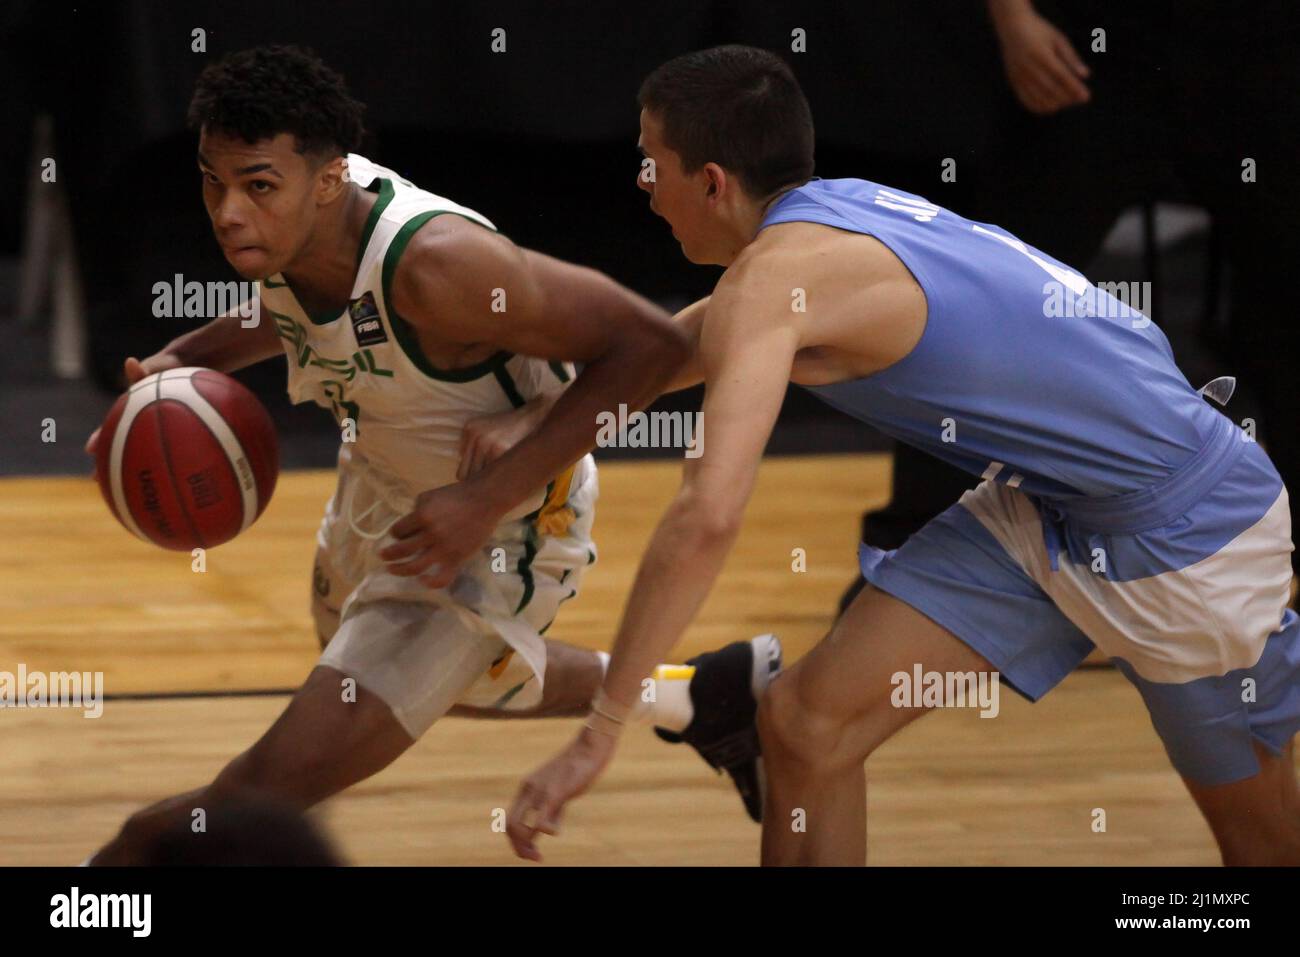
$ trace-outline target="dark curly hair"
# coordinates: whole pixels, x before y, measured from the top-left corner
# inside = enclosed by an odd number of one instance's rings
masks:
[[[365,106],[350,96],[342,76],[328,67],[311,49],[292,45],[269,45],[232,53],[205,68],[199,77],[186,115],[191,130],[205,129],[239,137],[250,144],[287,132],[295,136],[297,153],[338,155],[358,150],[364,133],[362,117]]]

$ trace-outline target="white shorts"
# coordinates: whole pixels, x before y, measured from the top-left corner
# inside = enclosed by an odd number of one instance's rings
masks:
[[[386,702],[411,738],[418,738],[455,704],[494,709],[526,710],[541,702],[546,660],[544,634],[564,601],[576,596],[584,570],[597,559],[590,532],[599,488],[594,460],[588,455],[560,477],[542,509],[525,519],[501,523],[489,542],[463,566],[456,580],[447,588],[431,589],[414,577],[394,576],[376,554],[395,541],[386,529],[414,505],[392,490],[395,486],[344,446],[340,452],[338,489],[328,504],[317,537],[318,549],[313,577],[312,612],[324,650],[318,663],[339,670]]]

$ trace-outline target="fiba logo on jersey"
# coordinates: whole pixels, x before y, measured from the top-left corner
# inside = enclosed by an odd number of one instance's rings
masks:
[[[360,297],[349,302],[348,311],[358,346],[362,347],[387,342],[388,338],[380,317],[373,293],[368,290]]]

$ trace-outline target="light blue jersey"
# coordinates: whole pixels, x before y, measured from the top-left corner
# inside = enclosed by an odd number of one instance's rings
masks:
[[[787,222],[814,222],[873,236],[889,248],[913,274],[927,297],[928,316],[923,338],[909,355],[888,369],[864,378],[810,388],[828,403],[962,469],[1040,495],[1058,498],[1120,494],[1149,486],[1192,458],[1210,437],[1220,414],[1208,405],[1177,368],[1168,341],[1157,326],[1062,263],[995,226],[973,222],[912,194],[859,179],[814,180],[786,194],[769,210],[760,228]]]
[[[859,564],[867,582],[913,606],[983,656],[1012,687],[1034,701],[1066,676],[1096,645],[1140,690],[1174,766],[1186,777],[1209,785],[1241,780],[1259,772],[1254,744],[1279,754],[1300,726],[1300,619],[1287,605],[1291,576],[1290,505],[1277,470],[1252,438],[1207,403],[1177,369],[1167,339],[1154,324],[1056,260],[994,226],[972,222],[917,196],[859,179],[813,180],[776,201],[761,226],[807,221],[874,236],[912,272],[928,300],[925,333],[910,354],[878,374],[810,389],[843,411],[986,480],[894,551],[860,547]]]

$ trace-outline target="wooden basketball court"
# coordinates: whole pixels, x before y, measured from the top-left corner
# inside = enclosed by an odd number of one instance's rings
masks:
[[[129,812],[162,797],[201,785],[265,729],[309,670],[318,654],[307,605],[315,526],[333,485],[333,472],[284,473],[266,514],[246,536],[208,553],[205,573],[194,572],[189,554],[165,552],[134,539],[114,522],[90,477],[0,481],[0,671],[103,671],[109,700],[96,720],[75,709],[0,710],[0,865],[77,864],[112,835]],[[1110,668],[1082,669],[1036,706],[1007,692],[993,721],[970,710],[929,714],[886,745],[868,764],[870,861],[877,864],[1217,864],[1211,835],[1168,763],[1135,690]],[[765,462],[744,531],[718,586],[678,650],[678,658],[767,630],[781,635],[789,662],[804,654],[828,629],[839,594],[855,572],[856,531],[861,510],[884,501],[890,480],[887,455],[772,458]],[[493,831],[494,810],[509,806],[519,779],[570,739],[577,723],[565,720],[502,722],[447,719],[392,767],[317,811],[351,863],[406,865],[516,863],[502,834]],[[562,837],[542,847],[551,864],[749,864],[757,862],[759,829],[747,820],[732,789],[686,748],[665,745],[646,729],[633,729],[597,789],[570,808]],[[602,497],[595,532],[601,558],[549,634],[591,648],[608,648],[641,551],[678,481],[679,462],[636,462],[601,466]],[[791,570],[796,548],[806,551],[806,572]],[[1106,831],[1093,831],[1094,809],[1105,810]]]

